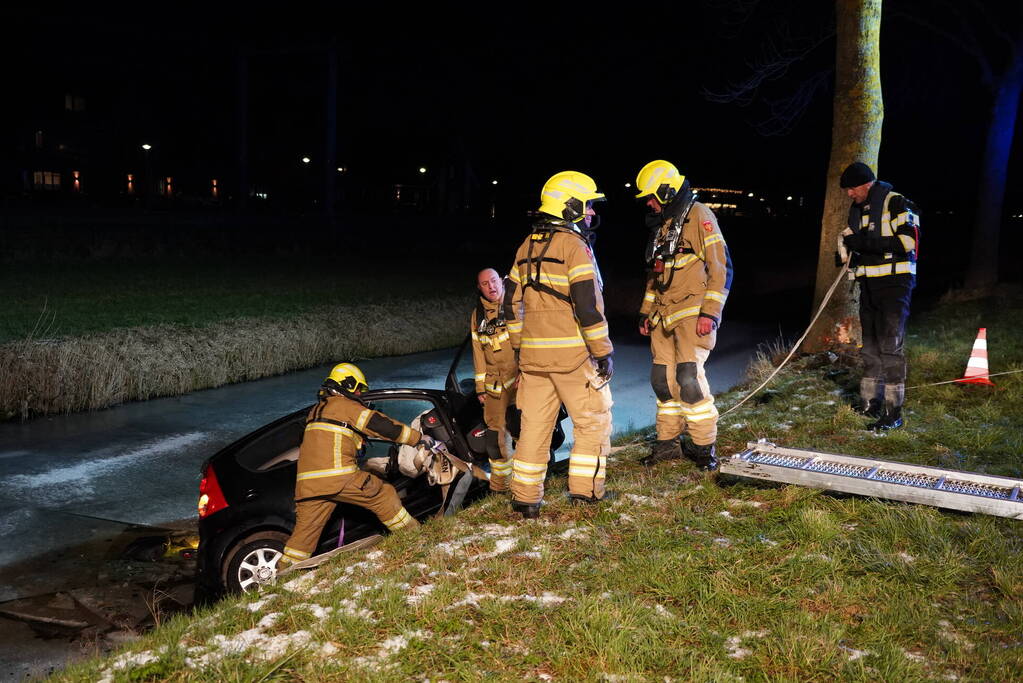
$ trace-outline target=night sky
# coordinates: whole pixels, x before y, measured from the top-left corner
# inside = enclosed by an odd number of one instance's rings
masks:
[[[72,91],[86,93],[96,125],[111,141],[103,162],[120,169],[140,166],[139,143],[150,141],[157,174],[173,174],[185,188],[202,187],[214,176],[231,185],[237,175],[238,107],[238,54],[249,56],[250,171],[253,184],[279,192],[321,182],[324,154],[326,47],[335,45],[339,59],[337,162],[354,182],[386,184],[415,181],[418,168],[469,162],[480,185],[499,178],[501,194],[525,210],[550,174],[568,168],[588,172],[616,199],[629,199],[623,187],[650,158],[669,158],[697,184],[806,196],[808,210],[819,211],[830,144],[834,52],[833,3],[820,1],[755,3],[708,0],[703,2],[618,5],[606,11],[511,5],[483,8],[478,5],[426,5],[360,10],[248,5],[232,10],[196,5],[175,5],[156,15],[90,10],[77,14],[29,9],[5,9],[7,27],[18,26],[10,51],[13,128],[26,129],[47,99]],[[943,3],[886,1],[881,50],[886,114],[879,173],[924,206],[924,215],[944,208],[970,212],[983,138],[986,96],[979,84],[976,62],[937,33],[922,28],[912,15],[954,32],[959,18],[939,10]],[[712,102],[708,96],[748,77],[751,65],[769,40],[789,51],[815,45],[778,78],[764,83],[748,106]],[[812,94],[784,135],[762,135],[771,104],[802,89]],[[1021,211],[1020,128],[1017,124],[1006,212]]]

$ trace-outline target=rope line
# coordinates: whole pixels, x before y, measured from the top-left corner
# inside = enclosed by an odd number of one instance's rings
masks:
[[[905,390],[928,387],[960,382],[960,378],[955,380],[951,380],[907,387]],[[1023,371],[1023,369],[1012,370],[976,376],[976,378],[986,378],[1019,373]]]
[[[820,305],[803,334],[793,346],[784,360],[763,382],[740,401],[720,415],[720,419],[737,409],[769,383],[789,361],[806,338],[832,296],[839,283],[849,268],[847,261],[840,270],[837,276],[825,294]]]

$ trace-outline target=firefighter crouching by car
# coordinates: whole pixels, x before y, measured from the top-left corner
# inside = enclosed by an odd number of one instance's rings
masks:
[[[326,522],[339,502],[358,505],[372,511],[390,531],[418,527],[419,523],[404,508],[394,488],[373,474],[360,470],[356,460],[367,436],[408,445],[434,445],[432,438],[367,407],[361,400],[360,394],[369,389],[365,377],[356,365],[343,363],[333,367],[318,393],[318,402],[309,412],[299,454],[296,487],[296,524],[277,565],[278,571],[312,556]]]
[[[508,491],[508,480],[512,473],[511,444],[506,428],[506,413],[509,406],[514,404],[518,369],[503,311],[504,282],[495,269],[481,270],[477,277],[477,286],[480,294],[478,302],[471,315],[470,326],[475,377],[476,393],[484,408],[484,419],[486,426],[485,443],[491,469],[490,490],[496,492]]]
[[[732,270],[728,250],[714,215],[709,208],[697,202],[688,182],[670,162],[658,160],[643,166],[637,177],[637,199],[646,198],[647,226],[651,231],[646,256],[650,270],[646,290],[640,312],[639,332],[650,337],[653,358],[651,381],[657,400],[656,426],[657,438],[651,454],[642,461],[648,465],[685,455],[706,471],[718,469],[715,451],[718,414],[703,367],[716,343],[716,332],[731,284]],[[678,441],[685,430],[689,432],[692,444]]]
[[[612,398],[608,382],[612,373],[612,347],[603,310],[602,286],[588,235],[596,226],[592,201],[604,198],[588,175],[567,170],[550,178],[541,190],[540,218],[518,250],[510,272],[505,299],[505,315],[513,347],[519,351],[520,381],[516,403],[521,412],[521,430],[514,457],[511,487],[513,509],[525,518],[537,518],[542,500],[551,437],[561,402],[565,405],[573,423],[575,441],[570,454],[568,484],[572,502],[597,502],[605,496],[606,459],[610,446]]]

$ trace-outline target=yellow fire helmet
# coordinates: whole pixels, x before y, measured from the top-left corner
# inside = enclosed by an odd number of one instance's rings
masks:
[[[370,388],[363,373],[356,365],[349,363],[342,363],[335,366],[331,371],[323,383],[325,387],[338,389],[344,393],[354,394],[366,391]]]
[[[605,195],[597,191],[597,187],[595,181],[587,175],[577,171],[563,171],[552,176],[544,185],[541,192],[541,201],[540,212],[574,223],[584,218],[586,203],[590,201],[604,199]]]
[[[681,189],[685,180],[685,176],[679,173],[678,169],[668,161],[656,160],[645,165],[639,172],[636,179],[637,199],[652,194],[662,204],[667,205]]]

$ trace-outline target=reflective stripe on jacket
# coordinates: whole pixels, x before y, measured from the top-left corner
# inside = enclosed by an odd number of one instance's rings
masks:
[[[519,368],[529,371],[566,372],[573,370],[589,358],[602,358],[611,354],[613,349],[609,336],[596,264],[588,244],[582,236],[562,221],[552,220],[538,224],[518,249],[510,273],[505,296],[505,314],[513,346],[519,350]]]
[[[359,472],[357,457],[365,435],[412,446],[422,439],[420,432],[369,408],[357,401],[342,395],[333,395],[319,401],[307,414],[305,430],[299,453],[296,493],[297,499],[336,493],[339,489],[339,478]]]
[[[481,295],[479,302],[471,315],[470,322],[476,393],[487,393],[493,396],[498,396],[513,384],[518,374],[518,369],[511,341],[511,336],[501,314],[503,302],[491,302]]]
[[[695,202],[684,225],[676,254],[664,263],[664,272],[650,274],[640,312],[648,317],[654,325],[660,322],[669,331],[685,319],[703,314],[719,323],[731,283],[731,264],[726,245],[713,212],[701,203]],[[671,223],[667,220],[660,230],[666,233]]]
[[[859,255],[852,273],[859,279],[893,278],[893,281],[906,281],[913,283],[917,270],[916,261],[920,221],[914,204],[904,196],[891,190],[890,184],[878,180],[871,188],[865,203],[858,206],[854,204],[850,208],[849,228],[854,232],[845,239],[847,246]]]

